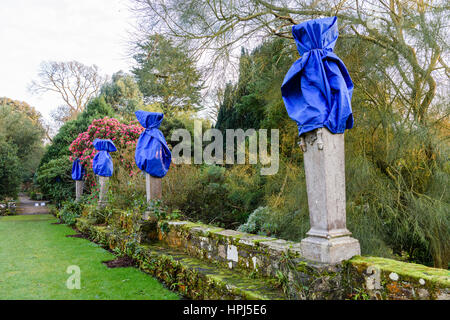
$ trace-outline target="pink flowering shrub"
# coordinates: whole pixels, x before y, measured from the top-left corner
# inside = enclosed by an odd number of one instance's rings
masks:
[[[106,117],[102,119],[95,119],[85,132],[81,133],[71,144],[69,148],[72,154],[70,158],[71,162],[78,157],[86,169],[86,187],[92,189],[96,187],[96,182],[92,168],[93,164],[93,159],[98,151],[93,146],[93,142],[96,138],[103,139],[112,139],[118,151],[110,153],[113,159],[114,167],[114,171],[119,168],[125,170],[130,176],[134,176],[139,170],[134,162],[134,155],[137,141],[140,135],[145,129],[136,121],[132,121],[128,123],[120,123],[117,119]]]

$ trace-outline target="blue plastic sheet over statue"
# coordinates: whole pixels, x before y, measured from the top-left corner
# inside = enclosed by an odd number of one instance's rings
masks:
[[[82,180],[85,174],[85,170],[79,159],[78,158],[73,162],[72,171],[72,179],[75,180]]]
[[[337,17],[331,17],[312,20],[293,26],[292,31],[301,58],[294,63],[286,75],[281,87],[282,95],[288,114],[298,124],[299,135],[312,130],[325,127],[332,133],[343,133],[345,129],[353,128],[353,118],[351,106],[351,99],[354,85],[344,64],[333,51],[338,36]]]
[[[161,178],[165,176],[169,169],[171,161],[171,153],[168,147],[165,139],[161,131],[158,129],[163,119],[164,115],[161,113],[149,112],[140,110],[135,112],[138,121],[146,129],[140,136],[136,146],[135,161],[139,169],[154,177]]]
[[[108,177],[112,176],[113,170],[113,164],[112,159],[109,152],[113,152],[118,151],[114,144],[110,139],[95,139],[93,143],[95,149],[99,151],[95,156],[93,160],[93,170],[95,174],[101,176]]]

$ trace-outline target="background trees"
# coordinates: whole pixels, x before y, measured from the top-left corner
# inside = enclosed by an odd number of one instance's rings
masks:
[[[348,225],[361,244],[363,254],[392,257],[447,268],[450,260],[450,207],[449,134],[448,65],[448,26],[444,23],[449,9],[443,1],[395,0],[365,1],[358,0],[324,1],[269,0],[229,1],[134,0],[145,32],[135,49],[135,66],[129,75],[120,71],[89,101],[84,110],[62,127],[41,161],[38,179],[50,198],[73,195],[73,182],[66,179],[70,164],[70,144],[79,145],[78,134],[89,134],[89,141],[103,133],[87,132],[91,123],[108,115],[128,124],[136,108],[166,113],[161,127],[171,147],[170,132],[183,126],[192,132],[194,118],[199,118],[197,111],[211,98],[202,89],[202,83],[207,77],[209,90],[218,97],[214,104],[219,107],[215,127],[221,130],[229,128],[280,129],[280,171],[272,176],[260,176],[256,166],[173,166],[165,178],[164,189],[164,203],[171,210],[179,209],[189,219],[235,229],[246,221],[252,232],[298,241],[304,238],[309,226],[308,210],[303,169],[303,156],[296,143],[298,131],[294,122],[287,115],[281,96],[280,87],[287,70],[299,56],[290,32],[292,25],[313,18],[335,15],[339,18],[340,37],[334,50],[345,62],[355,85],[352,102],[356,127],[346,132],[346,164]],[[115,197],[112,203],[125,209],[146,202],[141,175],[130,175],[129,167],[119,165],[113,186]],[[124,152],[112,157],[133,164],[132,152],[125,145]],[[222,66],[235,61],[236,73]],[[87,154],[75,154],[90,159],[93,150],[86,145]],[[204,120],[204,128],[210,125]]]
[[[132,72],[136,77],[140,89],[143,94],[146,103],[157,102],[165,114],[170,116],[181,112],[198,111],[201,103],[200,91],[202,87],[200,72],[196,68],[195,62],[185,50],[184,48],[177,45],[174,45],[172,41],[158,34],[151,34],[146,41],[137,44],[137,53],[133,56],[138,65],[133,68]]]
[[[131,116],[135,117],[133,113],[143,107],[144,103],[143,100],[143,96],[136,81],[132,76],[120,71],[113,75],[111,81],[102,86],[100,93],[105,99],[106,103],[109,103],[114,110],[125,117]]]
[[[31,82],[30,90],[37,93],[48,92],[52,92],[56,93],[61,97],[65,104],[57,108],[52,115],[55,120],[61,124],[68,120],[75,119],[78,114],[83,111],[90,99],[96,96],[105,80],[105,78],[99,74],[97,65],[87,66],[77,61],[61,62],[53,61],[41,62],[40,69],[38,75],[39,79]]]
[[[17,195],[21,181],[20,178],[20,172],[19,159],[17,155],[17,149],[14,145],[7,143],[5,137],[0,134],[0,200],[2,200],[6,197],[10,197],[15,198]]]
[[[345,38],[364,42],[378,52],[383,58],[374,61],[373,70],[379,74],[390,88],[389,96],[383,99],[370,94],[370,90],[366,92],[366,99],[371,100],[375,107],[383,105],[387,98],[392,110],[401,111],[403,119],[427,122],[427,115],[437,92],[438,79],[448,78],[450,71],[447,63],[449,48],[445,40],[450,35],[447,23],[446,2],[437,0],[385,0],[375,1],[353,0],[327,1],[273,0],[229,1],[231,0],[205,1],[196,0],[188,1],[135,0],[135,8],[142,16],[141,25],[150,34],[156,29],[163,35],[187,46],[192,54],[197,54],[210,61],[210,66],[221,66],[214,63],[221,59],[229,60],[231,54],[242,46],[254,48],[263,41],[273,36],[292,39],[291,26],[306,20],[326,16],[338,16],[341,42]],[[363,91],[367,84],[366,80],[364,83],[357,83]],[[446,111],[441,110],[441,117],[448,113],[448,107]]]
[[[38,122],[34,122],[29,118],[28,114],[18,110],[11,105],[0,105],[0,141],[1,165],[0,174],[2,187],[1,185],[0,197],[8,196],[13,197],[17,195],[21,183],[31,181],[37,168],[40,159],[43,153],[43,147],[44,129],[40,126]]]

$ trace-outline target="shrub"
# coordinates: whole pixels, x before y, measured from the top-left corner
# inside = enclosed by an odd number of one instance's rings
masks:
[[[83,208],[83,204],[81,202],[71,201],[68,201],[64,202],[63,206],[59,213],[59,219],[64,223],[68,225],[74,225],[76,221],[76,218],[80,217],[82,213]]]
[[[110,105],[106,103],[104,98],[99,97],[91,100],[87,105],[85,110],[74,120],[68,121],[60,128],[58,132],[52,140],[52,144],[47,148],[41,160],[40,167],[53,160],[70,155],[69,147],[73,140],[81,133],[86,130],[93,120],[108,116],[113,116],[113,111]]]
[[[89,211],[88,218],[93,221],[94,224],[103,224],[107,222],[110,218],[113,215],[114,211],[111,207],[94,207]]]
[[[163,200],[169,211],[180,210],[187,219],[216,225],[228,228],[235,228],[246,221],[249,214],[260,205],[262,198],[261,185],[262,178],[255,174],[255,169],[250,166],[237,166],[230,170],[226,170],[225,167],[214,165],[195,166],[191,165],[176,165],[171,167],[163,182]]]
[[[77,138],[71,143],[69,149],[71,153],[70,161],[79,158],[86,169],[85,183],[88,190],[96,185],[94,174],[92,170],[93,158],[97,154],[97,150],[93,146],[93,142],[96,138],[103,139],[111,139],[119,151],[110,154],[114,160],[115,170],[120,166],[126,169],[130,176],[134,175],[138,170],[134,162],[134,157],[130,159],[130,155],[134,155],[135,147],[140,134],[146,129],[139,125],[137,121],[132,121],[128,123],[120,123],[117,119],[105,117],[106,118],[93,120],[86,131],[79,134]]]
[[[268,216],[269,216],[267,207],[259,207],[252,212],[249,216],[247,222],[239,226],[238,231],[257,234],[266,235],[271,231],[267,232],[267,228]]]
[[[21,175],[19,163],[19,159],[17,156],[17,150],[14,145],[10,144],[3,140],[2,136],[0,136],[0,200],[6,197],[17,197],[18,192],[21,180]]]
[[[72,164],[68,156],[64,156],[60,158],[52,160],[39,168],[38,172],[37,181],[45,198],[50,199],[60,208],[63,202],[74,197],[75,188],[75,184],[71,177],[71,172]]]

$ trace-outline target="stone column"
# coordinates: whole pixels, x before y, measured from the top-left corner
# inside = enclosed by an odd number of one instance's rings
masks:
[[[344,134],[333,134],[325,128],[321,128],[302,135],[300,145],[304,152],[304,162],[307,188],[309,212],[311,229],[307,233],[308,237],[301,241],[302,254],[304,258],[322,263],[335,264],[360,254],[360,246],[358,240],[350,237],[351,233],[346,226],[345,168],[344,139]]]
[[[147,203],[150,203],[152,200],[161,199],[162,195],[162,187],[161,178],[152,177],[152,176],[147,173],[145,173],[146,179],[146,189]],[[148,210],[144,212],[143,220],[148,220],[150,216],[150,210],[149,212]]]
[[[98,205],[100,207],[105,207],[107,204],[107,195],[109,184],[109,177],[99,176],[98,175],[99,179],[100,189]]]
[[[77,202],[80,201],[81,198],[83,193],[83,181],[81,180],[76,180],[76,200]]]

